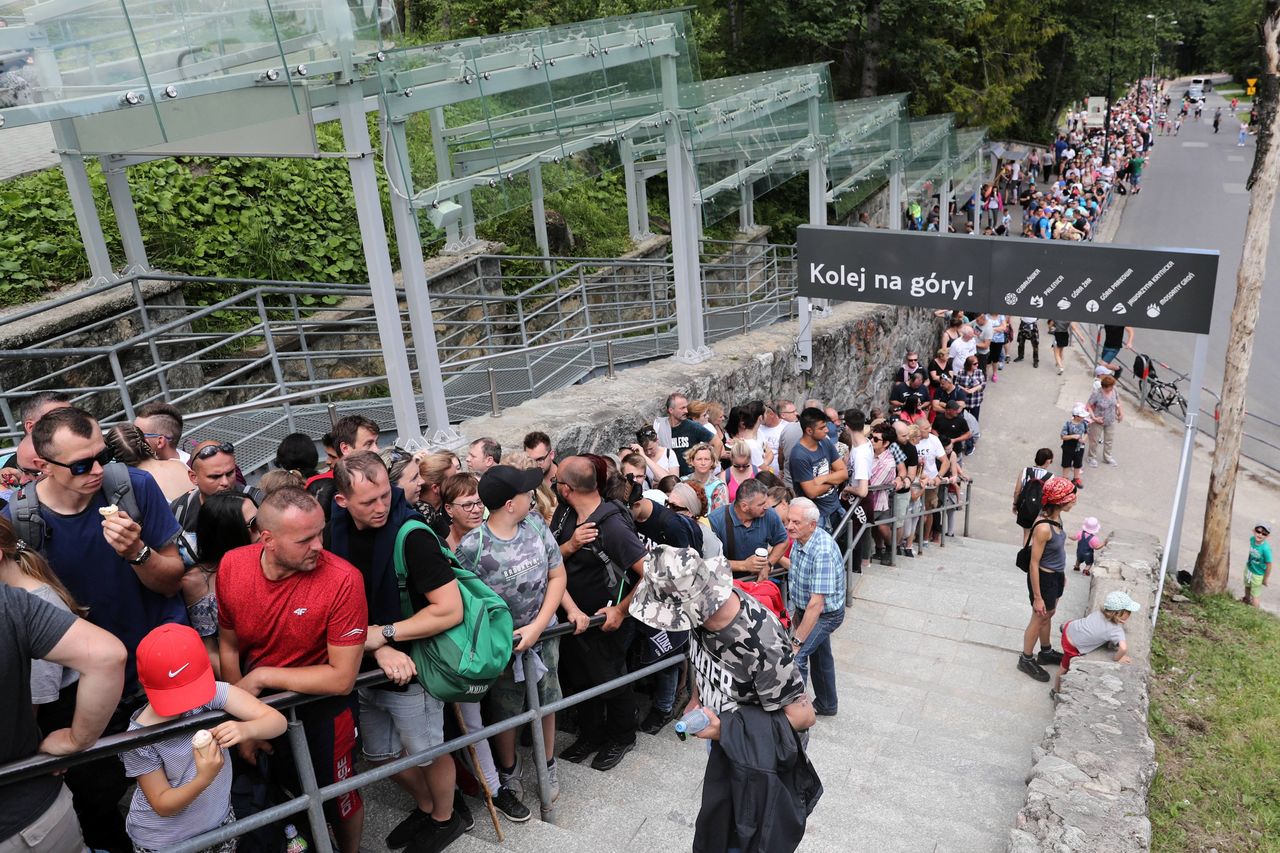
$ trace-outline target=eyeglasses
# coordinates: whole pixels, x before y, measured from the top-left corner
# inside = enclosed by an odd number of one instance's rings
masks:
[[[531,459],[536,465],[540,466],[551,456],[550,451],[548,453],[538,457],[530,457]]]
[[[549,483],[549,487],[553,490],[560,484],[556,477],[552,477]]]
[[[671,510],[677,512],[686,512],[689,510],[685,507],[672,502],[668,502],[667,507]]]
[[[478,511],[483,508],[483,502],[479,500],[474,500],[470,501],[462,502],[450,504],[468,513]]]
[[[246,523],[246,529],[251,530],[257,529],[257,516],[255,515],[249,519]]]
[[[164,438],[171,444],[176,443],[173,437],[164,434],[158,433],[145,433],[145,432],[141,434],[147,438],[157,437],[158,438]]]
[[[95,456],[66,463],[61,462],[51,459],[45,459],[48,463],[68,469],[73,476],[81,476],[92,473],[95,463],[103,467],[113,461],[114,455],[110,448],[105,448]]]
[[[397,446],[393,446],[389,451],[389,464],[395,464],[399,462],[413,458],[413,453]]]
[[[905,360],[907,364],[914,364],[918,363],[918,358],[909,358]]]
[[[230,454],[234,454],[234,446],[228,442],[221,442],[219,443],[206,445],[198,450],[195,454],[194,458],[201,460],[206,460],[220,453]]]

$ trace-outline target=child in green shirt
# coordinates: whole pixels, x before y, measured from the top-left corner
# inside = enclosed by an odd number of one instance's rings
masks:
[[[1271,530],[1270,522],[1260,521],[1255,526],[1250,542],[1245,575],[1245,593],[1243,601],[1256,607],[1260,607],[1260,595],[1262,586],[1268,585],[1269,576],[1272,564],[1272,551],[1268,540]]]

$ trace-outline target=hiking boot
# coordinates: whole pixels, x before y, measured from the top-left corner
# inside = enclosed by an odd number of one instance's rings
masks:
[[[493,799],[493,803],[496,810],[502,814],[509,820],[516,823],[522,823],[529,820],[531,816],[531,810],[508,788],[502,785]]]
[[[670,716],[669,712],[665,712],[653,706],[639,725],[640,731],[650,735],[654,735],[658,734],[667,722]]]
[[[1048,672],[1035,661],[1032,657],[1024,655],[1020,655],[1017,665],[1018,669],[1038,681],[1047,682],[1051,679]]]
[[[407,853],[438,853],[442,851],[465,832],[465,827],[461,815],[455,812],[447,822],[437,824],[433,819],[417,834],[407,848]]]
[[[634,741],[626,743],[613,743],[602,746],[591,765],[594,770],[607,771],[617,766],[625,755],[633,749],[635,745]]]
[[[387,847],[391,849],[397,849],[405,847],[431,820],[430,814],[415,808],[413,812],[393,828],[384,840]]]
[[[517,756],[515,765],[508,770],[498,767],[498,774],[500,787],[507,788],[519,799],[523,799],[525,792],[520,758]]]
[[[602,749],[603,744],[580,737],[577,741],[561,752],[560,757],[574,763],[581,763],[595,753]]]
[[[1037,656],[1037,661],[1042,664],[1056,665],[1061,663],[1063,656],[1061,652],[1051,648],[1041,648]]]

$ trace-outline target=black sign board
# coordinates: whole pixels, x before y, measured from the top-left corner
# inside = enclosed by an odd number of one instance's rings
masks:
[[[1206,334],[1210,327],[1218,259],[1217,251],[1177,249],[1146,249],[1105,244],[941,234],[805,225],[798,229],[797,259],[799,296],[935,308],[949,308]]]

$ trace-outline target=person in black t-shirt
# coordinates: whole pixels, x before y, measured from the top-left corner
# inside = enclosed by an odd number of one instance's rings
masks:
[[[577,456],[562,460],[555,483],[559,504],[550,527],[560,547],[567,573],[567,587],[563,600],[565,617],[576,625],[578,632],[562,642],[561,680],[580,691],[621,676],[626,673],[626,655],[635,628],[626,611],[643,570],[646,551],[634,528],[630,513],[619,502],[603,499],[595,466],[588,458]],[[578,705],[579,739],[560,755],[577,764],[596,753],[591,766],[599,771],[613,769],[634,746],[638,722],[634,694],[628,685]],[[606,622],[599,630],[584,630],[590,615],[605,615]]]
[[[950,440],[958,455],[964,455],[967,451],[967,442],[973,437],[967,422],[963,416],[959,403],[955,401],[947,403],[943,412],[933,423],[933,431],[940,436]]]
[[[929,398],[928,390],[924,384],[925,375],[923,371],[917,370],[911,374],[907,382],[896,382],[890,393],[890,403],[891,409],[895,410],[903,407],[909,399],[915,399],[921,410],[926,409]]]
[[[462,596],[443,542],[405,500],[402,490],[391,485],[386,467],[376,452],[360,451],[344,455],[334,467],[335,506],[328,529],[330,550],[353,564],[363,575],[369,618],[363,670],[381,668],[394,685],[359,689],[360,724],[364,754],[371,763],[384,763],[406,753],[420,752],[443,743],[443,703],[426,691],[416,677],[413,661],[398,644],[434,636],[462,622]],[[465,817],[454,812],[455,765],[447,758],[406,770],[391,777],[415,799],[416,809],[393,829],[386,839],[388,848],[402,847],[413,841],[429,839],[433,849],[441,849],[465,831]],[[415,522],[424,525],[404,538],[404,557],[409,595],[416,612],[411,618],[403,619],[394,560],[395,541],[402,526]]]
[[[712,443],[714,452],[717,458],[723,449],[714,431],[699,423],[688,418],[688,399],[680,394],[672,394],[667,398],[666,405],[667,416],[654,422],[654,428],[664,445],[673,451],[677,458],[682,479],[692,473],[692,467],[685,457],[685,452],[690,448],[702,442]]]

